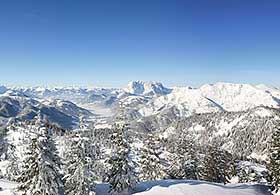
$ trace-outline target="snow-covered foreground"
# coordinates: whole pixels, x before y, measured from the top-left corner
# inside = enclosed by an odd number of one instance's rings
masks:
[[[16,194],[12,192],[15,190],[13,189],[16,188],[17,184],[16,183],[4,180],[0,180],[0,195],[12,195]]]
[[[206,195],[204,194],[211,195],[270,195],[271,193],[269,192],[267,187],[261,185],[239,184],[231,184],[225,185],[221,184],[211,183],[200,181],[185,181],[165,180],[167,181],[145,182],[138,186],[142,189],[140,193],[134,193],[140,195]]]
[[[168,180],[158,181],[144,182],[137,185],[134,192],[131,194],[140,195],[206,195],[204,194],[211,195],[271,195],[271,194],[266,186],[259,185],[241,184],[230,184],[226,185],[206,182],[200,181],[190,181]],[[0,187],[3,189],[0,191],[0,195],[17,195],[14,189],[17,185],[16,183],[4,180],[0,180]],[[109,187],[107,184],[97,184],[96,195],[109,195],[108,191]],[[118,195],[124,195],[123,193]]]

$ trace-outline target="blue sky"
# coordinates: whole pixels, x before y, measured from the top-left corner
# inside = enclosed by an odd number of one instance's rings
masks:
[[[0,10],[0,83],[14,85],[75,85],[122,86],[131,80],[157,80],[169,85],[200,85],[204,83],[212,83],[217,81],[234,82],[263,83],[280,86],[280,2],[275,0],[153,0],[35,0],[11,0],[1,1]]]

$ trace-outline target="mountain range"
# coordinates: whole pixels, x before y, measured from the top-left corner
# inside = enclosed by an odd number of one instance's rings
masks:
[[[219,139],[222,146],[230,151],[247,156],[254,156],[261,159],[267,152],[267,144],[270,140],[271,134],[273,130],[279,123],[280,90],[276,88],[263,85],[259,85],[224,83],[207,84],[198,88],[184,87],[165,87],[162,83],[154,82],[133,81],[128,84],[128,86],[120,89],[100,88],[92,88],[92,89],[73,87],[28,87],[14,87],[0,86],[0,124],[5,125],[11,121],[31,119],[38,115],[40,115],[61,127],[70,130],[77,127],[81,121],[84,121],[95,124],[96,128],[102,128],[109,125],[119,111],[121,104],[125,108],[123,112],[131,124],[135,132],[144,132],[157,131],[164,135],[170,135],[170,139],[175,132],[180,133],[180,131],[195,131],[198,135],[198,141],[209,141]]]
[[[209,144],[217,144],[222,148],[234,155],[238,159],[252,159],[259,163],[267,161],[272,134],[280,125],[280,90],[274,87],[259,85],[224,83],[207,84],[198,88],[186,87],[166,87],[158,82],[133,81],[123,88],[90,88],[68,87],[16,87],[0,86],[0,127],[8,130],[8,141],[19,144],[20,137],[25,135],[18,130],[14,132],[13,127],[20,121],[32,119],[39,116],[63,129],[62,134],[66,131],[71,131],[84,125],[94,126],[97,138],[106,152],[110,144],[111,126],[118,114],[122,112],[130,126],[128,136],[131,140],[136,151],[144,142],[150,133],[154,133],[163,139],[165,148],[169,148],[183,135],[189,134],[193,135],[193,139],[202,149]],[[61,145],[62,136],[57,139],[57,144]]]
[[[11,119],[16,120],[31,119],[37,114],[41,114],[49,120],[64,128],[70,129],[75,128],[82,118],[95,123],[107,123],[118,113],[120,105],[126,106],[124,112],[129,120],[142,130],[150,129],[165,129],[171,124],[183,119],[201,114],[215,114],[220,117],[224,114],[246,112],[259,107],[264,109],[259,113],[267,113],[266,108],[271,108],[278,110],[280,106],[280,90],[274,87],[269,87],[265,85],[236,84],[232,83],[224,83],[206,84],[198,88],[186,87],[166,87],[162,84],[157,82],[131,81],[125,88],[91,88],[69,87],[14,87],[0,86],[0,121],[4,123]]]

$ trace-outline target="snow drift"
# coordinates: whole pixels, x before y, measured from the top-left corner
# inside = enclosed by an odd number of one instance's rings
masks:
[[[163,181],[155,181],[143,182],[137,185],[134,192],[127,194],[117,194],[120,195],[128,195],[132,194],[139,195],[206,195],[204,194],[211,195],[273,195],[269,191],[268,186],[249,184],[228,184],[226,185],[207,182],[199,181],[193,181],[165,180]],[[2,191],[0,191],[0,195],[17,195],[14,189],[18,184],[4,180],[0,180],[0,188],[2,188]],[[110,195],[108,192],[109,186],[106,184],[97,184],[96,191],[96,195]]]

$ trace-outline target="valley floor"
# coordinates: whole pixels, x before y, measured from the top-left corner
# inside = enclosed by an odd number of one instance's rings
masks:
[[[134,192],[129,194],[142,195],[206,195],[204,194],[211,195],[271,195],[267,187],[262,185],[244,184],[230,184],[226,185],[206,182],[200,181],[190,181],[168,180],[163,180],[165,181],[160,181],[144,182],[137,185]],[[16,195],[19,193],[15,193],[14,189],[17,185],[16,183],[3,180],[0,180],[0,187],[3,189],[0,191],[0,195]],[[108,190],[108,184],[98,184],[96,190],[96,195],[109,195]],[[123,193],[118,195],[124,195]]]

